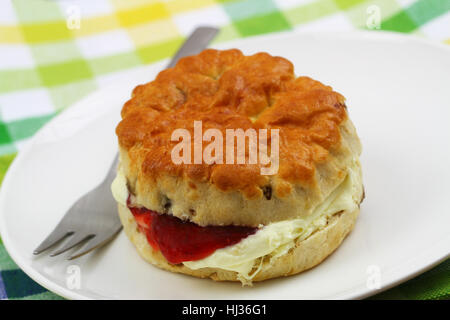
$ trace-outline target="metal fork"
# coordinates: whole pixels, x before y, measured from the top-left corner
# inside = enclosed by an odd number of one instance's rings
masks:
[[[33,252],[35,255],[39,254],[70,236],[70,239],[62,246],[49,255],[53,257],[63,253],[81,244],[85,245],[69,257],[68,261],[77,258],[109,242],[121,230],[122,226],[117,213],[117,205],[112,196],[111,189],[111,184],[116,175],[116,169],[118,162],[118,155],[116,155],[106,177],[99,185],[76,201],[51,233]],[[189,36],[168,65],[167,68],[173,67],[180,58],[198,53],[208,46],[219,30],[213,27],[199,27]]]

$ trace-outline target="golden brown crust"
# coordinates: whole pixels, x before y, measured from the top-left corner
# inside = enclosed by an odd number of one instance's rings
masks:
[[[296,274],[311,268],[320,263],[336,249],[353,228],[359,212],[359,208],[352,211],[343,211],[331,217],[325,227],[302,241],[297,240],[294,247],[287,253],[277,258],[269,264],[264,262],[260,270],[251,281],[261,281],[274,278]],[[181,273],[201,278],[210,278],[216,281],[241,281],[236,272],[215,268],[205,268],[194,270],[187,267],[182,264],[176,265],[170,264],[159,251],[155,251],[148,243],[145,235],[139,232],[137,225],[134,218],[128,208],[119,204],[119,215],[123,225],[125,232],[131,241],[136,247],[138,252],[142,258],[160,268],[173,272]]]
[[[122,111],[122,120],[116,130],[119,140],[122,165],[131,191],[135,194],[138,204],[162,213],[167,203],[171,203],[170,213],[181,218],[190,220],[200,225],[258,225],[308,215],[345,177],[346,168],[351,160],[359,155],[360,145],[352,124],[348,118],[343,96],[317,81],[304,77],[295,78],[292,64],[286,59],[261,53],[245,57],[238,49],[224,51],[206,50],[199,55],[181,59],[175,67],[161,72],[154,81],[135,88],[132,99],[127,102]],[[261,164],[187,164],[175,165],[171,159],[171,151],[178,142],[171,142],[172,131],[179,128],[188,129],[193,137],[193,120],[202,120],[204,131],[212,127],[220,130],[225,134],[226,129],[270,128],[280,129],[279,172],[272,176],[265,176],[260,173]],[[264,194],[269,189],[271,193],[271,199],[267,199]]]

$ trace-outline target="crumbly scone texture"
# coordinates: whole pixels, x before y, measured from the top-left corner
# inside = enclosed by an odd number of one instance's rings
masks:
[[[119,204],[118,209],[120,218],[124,227],[124,230],[128,237],[135,246],[140,256],[148,262],[160,268],[173,272],[181,273],[201,278],[208,278],[218,281],[240,281],[247,285],[251,285],[251,282],[255,282],[284,276],[288,276],[296,274],[311,268],[320,263],[336,249],[353,228],[359,212],[359,208],[349,211],[338,212],[329,219],[325,227],[315,232],[307,238],[301,241],[297,239],[294,247],[287,253],[269,262],[264,260],[260,270],[256,273],[251,281],[244,281],[240,278],[236,272],[215,268],[205,268],[194,270],[189,268],[182,264],[174,265],[169,263],[161,253],[153,249],[149,244],[145,235],[139,231],[137,224],[130,210],[125,206]]]
[[[264,53],[245,56],[238,50],[206,50],[198,55],[181,59],[175,67],[160,72],[154,81],[135,88],[131,98],[122,108],[122,119],[116,130],[119,140],[121,164],[127,179],[129,190],[135,197],[136,204],[161,213],[168,213],[202,226],[211,225],[239,225],[252,226],[290,219],[306,217],[344,180],[349,163],[361,153],[361,146],[354,127],[348,116],[344,97],[327,86],[308,77],[295,77],[292,63],[285,59]],[[218,129],[226,136],[226,129],[279,129],[279,171],[271,176],[261,175],[261,164],[248,164],[248,151],[246,164],[173,164],[170,153],[178,141],[170,141],[173,131],[180,128],[188,130],[194,138],[194,121],[201,121],[204,131],[210,128]]]

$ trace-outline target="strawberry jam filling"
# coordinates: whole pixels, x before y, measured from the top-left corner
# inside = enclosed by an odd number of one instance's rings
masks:
[[[241,226],[210,226],[202,227],[192,223],[167,214],[158,214],[157,212],[143,208],[131,207],[129,203],[128,206],[138,224],[140,231],[145,234],[149,243],[155,250],[160,250],[169,263],[178,264],[184,261],[193,261],[202,259],[212,254],[215,250],[236,244],[248,236],[256,232],[257,228]]]

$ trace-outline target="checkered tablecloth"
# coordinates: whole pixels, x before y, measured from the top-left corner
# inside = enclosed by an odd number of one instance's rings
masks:
[[[215,42],[221,42],[236,38],[287,30],[326,30],[341,31],[357,29],[386,30],[408,33],[450,44],[450,0],[196,0],[95,0],[91,1],[75,0],[0,0],[0,181],[17,153],[23,145],[39,128],[60,111],[97,89],[114,81],[133,69],[171,56],[194,27],[200,24],[221,26],[221,31]],[[450,259],[442,264],[420,276],[374,298],[394,298],[427,299],[450,298]],[[59,297],[43,288],[26,276],[9,257],[0,239],[0,299],[59,299]]]

